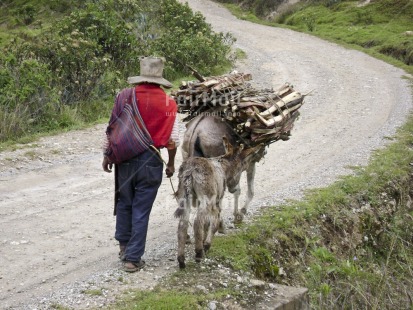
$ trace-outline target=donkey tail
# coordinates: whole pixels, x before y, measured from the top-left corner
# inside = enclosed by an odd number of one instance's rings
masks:
[[[181,180],[180,181],[177,193],[176,195],[179,203],[179,206],[174,213],[175,218],[182,218],[186,213],[189,208],[192,198],[192,176],[190,172],[189,174],[183,175]]]

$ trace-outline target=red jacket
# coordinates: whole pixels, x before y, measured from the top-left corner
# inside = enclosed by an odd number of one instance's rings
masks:
[[[177,112],[177,105],[175,101],[167,95],[159,85],[155,84],[140,84],[135,87],[137,102],[138,100],[138,108],[142,118],[154,142],[154,146],[158,148],[162,147],[166,147],[170,138]]]

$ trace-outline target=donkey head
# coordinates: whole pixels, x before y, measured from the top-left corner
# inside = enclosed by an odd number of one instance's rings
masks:
[[[260,144],[252,147],[244,148],[243,148],[239,151],[239,155],[238,155],[242,161],[245,167],[249,166],[252,162],[258,162],[265,154],[265,146],[264,144]]]
[[[251,147],[245,148],[244,144],[240,144],[239,146],[235,146],[230,143],[228,138],[226,136],[222,137],[225,153],[222,157],[230,160],[238,158],[242,161],[253,162],[258,162],[265,154],[265,145],[261,144]]]
[[[262,144],[256,146],[245,148],[243,144],[235,146],[232,145],[226,137],[223,137],[223,142],[226,153],[220,158],[226,162],[225,166],[227,167],[226,172],[227,180],[229,189],[234,188],[239,182],[241,174],[244,171],[254,162],[257,162],[264,155],[265,146]]]

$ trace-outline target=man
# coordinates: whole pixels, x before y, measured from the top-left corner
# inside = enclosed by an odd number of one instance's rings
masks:
[[[161,87],[172,88],[171,83],[162,77],[164,63],[162,58],[145,57],[140,60],[140,76],[128,77],[128,83],[133,84],[139,113],[152,139],[155,150],[150,148],[132,159],[122,162],[117,166],[119,193],[119,197],[116,203],[116,226],[115,239],[119,242],[120,250],[119,256],[123,263],[124,270],[128,272],[134,272],[142,269],[145,263],[141,258],[144,254],[150,213],[160,185],[162,180],[163,163],[157,150],[167,147],[169,159],[165,170],[167,177],[171,177],[175,172],[174,162],[179,139],[178,121],[176,117],[177,109],[176,102],[167,95]],[[121,95],[129,89],[125,89],[117,96],[113,110],[111,120],[120,114],[122,103],[126,97]],[[102,166],[105,172],[111,172],[112,164],[107,156],[104,156]]]

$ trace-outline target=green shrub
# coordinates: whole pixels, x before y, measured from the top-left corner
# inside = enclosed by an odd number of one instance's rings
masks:
[[[412,43],[406,42],[405,41],[403,45],[397,46],[391,44],[387,44],[380,47],[379,52],[383,54],[388,55],[396,59],[398,59],[408,65],[413,65],[413,41]]]
[[[54,79],[53,84],[61,89],[61,102],[65,104],[72,104],[88,98],[95,87],[99,78],[110,64],[110,58],[100,57],[96,55],[100,49],[96,42],[89,40],[81,31],[74,31],[70,34],[65,34],[56,38],[52,37],[47,37],[42,40],[40,45],[36,46],[38,57],[45,63],[47,63],[50,69],[54,74]]]
[[[210,25],[205,22],[205,18],[199,13],[194,14],[188,5],[182,5],[173,0],[164,0],[161,2],[160,19],[160,23],[163,27],[163,33],[160,37],[153,41],[151,48],[153,54],[158,54],[167,58],[169,61],[165,69],[166,77],[170,79],[174,79],[190,72],[184,65],[190,65],[196,67],[198,71],[205,75],[211,75],[218,65],[228,63],[227,58],[234,40],[230,34],[214,33]]]
[[[72,10],[80,4],[76,4],[76,1],[70,0],[48,0],[47,3],[50,9],[50,10],[61,13],[64,13]]]
[[[51,89],[52,74],[46,65],[33,58],[29,58],[19,61],[14,55],[10,54],[3,54],[0,58],[0,86],[1,90],[0,95],[0,108],[2,111],[2,128],[0,136],[0,142],[11,136],[18,136],[28,132],[33,128],[44,122],[47,118],[50,108],[55,106],[58,102],[56,89]]]
[[[30,24],[34,21],[36,12],[36,8],[32,5],[31,4],[27,4],[17,9],[16,14],[22,21],[25,25],[29,25]]]
[[[35,52],[43,62],[47,63],[56,75],[56,83],[63,86],[61,101],[67,105],[89,99],[92,94],[96,94],[95,88],[101,88],[98,84],[105,73],[114,70],[126,75],[131,67],[135,69],[138,65],[138,57],[139,51],[136,39],[127,26],[125,20],[119,18],[115,10],[106,10],[98,4],[87,4],[85,9],[77,10],[57,24],[53,32],[46,33],[39,43],[34,46]]]
[[[126,86],[126,77],[139,74],[139,56],[157,55],[167,57],[165,72],[166,78],[173,80],[190,73],[184,64],[190,64],[205,75],[215,72],[218,67],[230,63],[227,59],[233,40],[231,36],[213,32],[211,27],[199,13],[194,14],[187,5],[183,5],[174,0],[164,0],[160,2],[124,0],[110,0],[96,1],[90,0],[80,4],[75,4],[71,14],[53,21],[53,27],[46,27],[41,31],[31,32],[26,28],[3,49],[0,59],[0,106],[2,121],[1,141],[20,136],[33,131],[49,130],[67,127],[84,122],[93,122],[109,113],[115,93]],[[35,13],[47,9],[65,12],[72,2],[68,0],[60,3],[41,1],[31,3],[21,9],[24,14],[38,18]],[[11,0],[6,7],[6,13],[17,9]],[[17,117],[10,117],[10,113]]]
[[[255,13],[259,16],[265,16],[267,15],[276,9],[280,4],[284,2],[283,0],[256,0],[255,2],[254,0]]]

